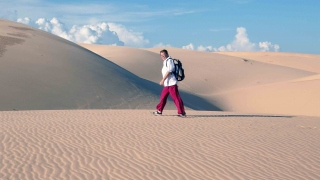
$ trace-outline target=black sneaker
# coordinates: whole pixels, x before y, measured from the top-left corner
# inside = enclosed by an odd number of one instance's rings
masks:
[[[158,111],[156,111],[152,113],[154,114],[152,115],[158,116],[162,115],[162,113]]]
[[[184,114],[178,114],[178,117],[186,117],[186,113],[182,113]]]

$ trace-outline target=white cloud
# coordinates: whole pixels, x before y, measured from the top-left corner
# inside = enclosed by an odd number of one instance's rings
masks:
[[[201,45],[202,46],[198,46],[197,50],[200,51],[213,51],[213,47],[211,46],[209,46],[205,47]],[[193,50],[195,50],[196,49],[194,45],[191,43],[190,44],[182,47],[182,49]]]
[[[17,19],[17,22],[25,24],[30,24],[31,19],[26,17],[27,18],[21,18]]]
[[[46,31],[51,31],[52,27],[52,25],[50,21],[44,18],[41,18],[36,21],[35,22],[38,26],[39,29]],[[24,19],[28,19],[30,18],[26,18]]]
[[[194,50],[194,46],[191,42],[190,44],[182,47],[182,49],[193,50]]]
[[[66,39],[72,41],[73,39],[71,34],[68,34],[66,27],[65,29],[65,24],[59,21],[58,19],[54,18],[51,20],[50,21],[46,19],[42,18],[40,18],[35,22],[39,27],[39,29],[46,31]]]
[[[221,46],[218,48],[214,48],[211,46],[207,46],[205,47],[201,45],[196,49],[199,51],[205,51],[209,52],[214,51],[266,51],[279,51],[280,47],[278,44],[274,44],[268,41],[263,42],[259,42],[258,45],[256,43],[250,42],[250,38],[249,40],[245,27],[238,27],[237,30],[237,34],[235,35],[235,39],[231,43],[226,45],[227,46]],[[193,44],[190,44],[186,46],[181,47],[184,49],[196,50],[195,49]]]
[[[115,45],[124,46],[122,45],[133,47],[145,47],[149,44],[149,40],[143,37],[142,33],[129,30],[124,26],[120,24],[110,23],[105,23],[105,22],[88,25],[79,26],[75,25],[69,30],[67,29],[65,24],[56,18],[49,20],[44,18],[40,18],[34,22],[29,18],[21,18],[16,21],[33,26],[34,26],[40,29],[51,33],[76,43],[102,44],[111,45]]]
[[[272,51],[278,52],[280,48],[280,46],[276,44],[272,44],[271,42],[266,41],[264,42],[259,42],[259,46],[261,50],[261,51],[266,52],[268,52],[274,50]]]
[[[153,46],[154,47],[172,47],[170,44],[166,44],[160,43]]]
[[[72,40],[75,42],[81,42],[91,44],[98,44],[117,45],[122,46],[124,45],[129,46],[119,39],[119,37],[117,33],[113,31],[111,31],[107,23],[103,22],[104,23],[98,23],[93,25],[89,25],[79,26],[74,25],[70,31],[70,34],[72,34],[74,39]]]
[[[211,46],[209,46],[205,47],[201,45],[202,46],[200,46],[196,49],[199,51],[210,51],[208,52],[213,51],[213,47]]]
[[[277,44],[275,44],[273,48],[274,48],[276,52],[278,52],[280,48],[281,47]]]
[[[108,23],[109,28],[110,26],[110,31],[116,32],[120,40],[123,41],[126,46],[135,47],[145,47],[149,44],[149,40],[144,38],[140,32],[135,32],[131,30],[129,30],[124,26],[120,24],[110,23]]]
[[[98,32],[94,29],[88,25],[85,25],[81,27],[74,25],[70,31],[70,35],[71,33],[73,36],[73,40],[71,41],[78,42],[91,44],[95,44],[98,43],[99,39],[100,36],[101,38],[101,33]]]
[[[229,44],[225,46],[221,46],[221,47],[213,49],[216,51],[255,51],[255,47],[256,47],[255,43],[250,42],[250,41],[246,32],[246,29],[242,27],[238,27],[237,29],[237,33],[235,36],[235,40]]]
[[[139,48],[144,47],[148,47],[150,43],[148,39],[145,39],[142,33],[129,30],[123,25],[114,23],[108,23],[104,22],[100,23],[94,23],[90,25],[81,25],[83,26],[73,25],[69,30],[64,23],[60,21],[56,18],[53,18],[50,20],[44,18],[40,18],[36,21],[32,21],[29,17],[17,19],[17,22],[27,24],[51,33],[76,43],[102,44],[135,47]],[[211,46],[205,46],[201,45],[196,47],[191,43],[181,48],[184,49],[212,52],[213,51],[279,51],[280,47],[278,44],[274,44],[268,41],[261,42],[257,43],[250,42],[246,29],[243,27],[237,27],[237,33],[234,40],[229,44],[215,48]],[[160,43],[153,46],[155,47],[171,47],[171,44],[166,44]]]

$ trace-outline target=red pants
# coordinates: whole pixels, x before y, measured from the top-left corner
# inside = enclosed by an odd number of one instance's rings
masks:
[[[168,86],[163,88],[160,98],[160,102],[156,107],[156,109],[160,112],[162,112],[166,104],[169,93],[170,94],[178,110],[178,114],[184,114],[185,112],[183,102],[181,98],[178,90],[178,86],[176,85],[172,85],[174,86]]]

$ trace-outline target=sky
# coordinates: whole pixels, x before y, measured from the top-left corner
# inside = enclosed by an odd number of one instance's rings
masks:
[[[43,30],[77,43],[103,44],[108,45],[126,46],[138,48],[167,47],[173,47],[201,51],[253,51],[288,52],[314,54],[320,54],[320,0],[200,0],[196,1],[174,0],[164,0],[160,1],[142,0],[129,1],[121,0],[79,0],[75,1],[69,0],[0,0],[0,18],[6,19],[26,24]]]

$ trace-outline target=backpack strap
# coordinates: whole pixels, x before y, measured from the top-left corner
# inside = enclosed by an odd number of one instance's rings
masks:
[[[169,59],[170,59],[174,60],[170,57],[168,58],[167,58],[166,62],[166,66],[167,68],[167,63]]]
[[[175,64],[173,58],[169,57],[166,61],[166,67],[168,67],[167,64],[168,60],[170,60],[170,58],[173,62],[175,68]],[[169,73],[175,75],[175,71],[171,72]]]

